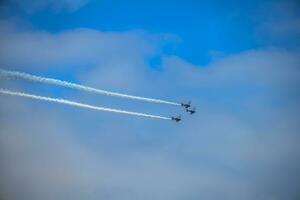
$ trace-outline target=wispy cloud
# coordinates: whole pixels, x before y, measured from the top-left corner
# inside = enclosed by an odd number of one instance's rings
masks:
[[[265,43],[278,46],[283,46],[285,43],[285,47],[288,44],[294,48],[299,45],[300,27],[300,16],[299,1],[290,0],[288,1],[275,1],[265,2],[261,4],[259,11],[257,14],[256,20],[258,24],[256,28],[257,33],[260,43]]]
[[[77,10],[91,1],[89,0],[38,0],[40,1],[32,0],[6,0],[5,3],[10,4],[12,5],[10,6],[18,6],[22,9],[29,13],[32,13],[48,8],[58,11],[59,11],[63,10],[72,12]]]

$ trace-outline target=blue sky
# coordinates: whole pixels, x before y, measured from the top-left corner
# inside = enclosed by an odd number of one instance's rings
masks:
[[[182,123],[173,123],[84,110],[64,106],[5,96],[0,96],[0,164],[0,192],[0,199],[110,199],[246,199],[299,199],[299,150],[300,50],[300,4],[296,1],[153,1],[39,0],[7,0],[0,3],[0,60],[1,68],[26,72],[38,75],[66,80],[98,88],[137,95],[165,99],[178,102],[192,100],[199,110],[195,116],[184,114]],[[131,101],[80,93],[73,90],[15,80],[0,80],[1,88],[32,93],[39,95],[70,99],[89,104],[169,116],[184,112],[181,108]]]

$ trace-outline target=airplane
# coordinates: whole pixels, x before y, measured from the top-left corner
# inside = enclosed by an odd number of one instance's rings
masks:
[[[171,119],[177,122],[181,121],[181,115],[177,116],[179,117],[171,117]]]
[[[191,107],[191,101],[186,102],[188,103],[181,103],[181,106],[185,107],[186,109],[190,107]]]
[[[192,114],[196,113],[196,107],[191,108],[193,109],[186,108],[186,112],[189,112],[192,116]]]

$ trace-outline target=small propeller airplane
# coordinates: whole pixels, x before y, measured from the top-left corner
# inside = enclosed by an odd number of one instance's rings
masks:
[[[196,107],[192,107],[194,108],[186,108],[186,112],[190,113],[191,115],[195,113],[196,113]]]
[[[187,108],[191,107],[191,101],[186,102],[188,103],[181,103],[181,107],[182,106],[187,109]]]
[[[177,122],[181,121],[181,115],[177,116],[179,117],[171,117],[171,119]]]

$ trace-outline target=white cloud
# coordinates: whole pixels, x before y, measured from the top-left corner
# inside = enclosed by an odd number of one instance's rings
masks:
[[[103,32],[87,29],[78,29],[70,31],[66,31],[58,34],[53,34],[41,31],[22,30],[18,30],[11,24],[3,22],[1,26],[0,43],[1,41],[0,56],[1,64],[12,67],[24,66],[40,68],[53,66],[53,67],[69,65],[104,63],[108,60],[113,60],[114,58],[123,59],[127,59],[131,57],[134,59],[152,54],[156,47],[143,38],[147,37],[144,33],[140,31],[119,33],[115,32]]]
[[[286,88],[292,86],[297,86],[300,82],[299,73],[300,75],[299,62],[300,52],[288,51],[281,49],[268,49],[266,50],[252,50],[233,55],[228,56],[214,61],[207,66],[204,67],[200,66],[195,66],[186,62],[178,57],[164,57],[164,64],[166,73],[172,73],[172,76],[178,79],[184,79],[186,80],[179,82],[183,84],[188,83],[191,87],[204,88],[222,88],[229,87],[234,88],[242,86],[258,86],[263,87],[267,86],[279,88],[281,87]]]
[[[160,44],[169,39],[169,35],[150,35],[143,31],[130,31],[121,33],[115,32],[104,32],[88,29],[77,29],[54,34],[46,32],[32,30],[23,26],[19,29],[15,24],[8,21],[2,21],[0,24],[0,41],[1,45],[0,50],[0,64],[6,68],[20,70],[24,69],[43,70],[58,68],[65,69],[73,69],[77,68],[78,71],[88,71],[88,81],[82,76],[82,80],[91,85],[107,87],[107,89],[112,89],[120,86],[134,89],[139,83],[137,79],[130,78],[133,76],[136,77],[140,76],[141,68],[146,69],[147,64],[146,62],[150,57],[159,53],[159,48]],[[100,67],[92,69],[88,66],[95,66],[96,65]],[[115,80],[110,80],[113,75]]]

